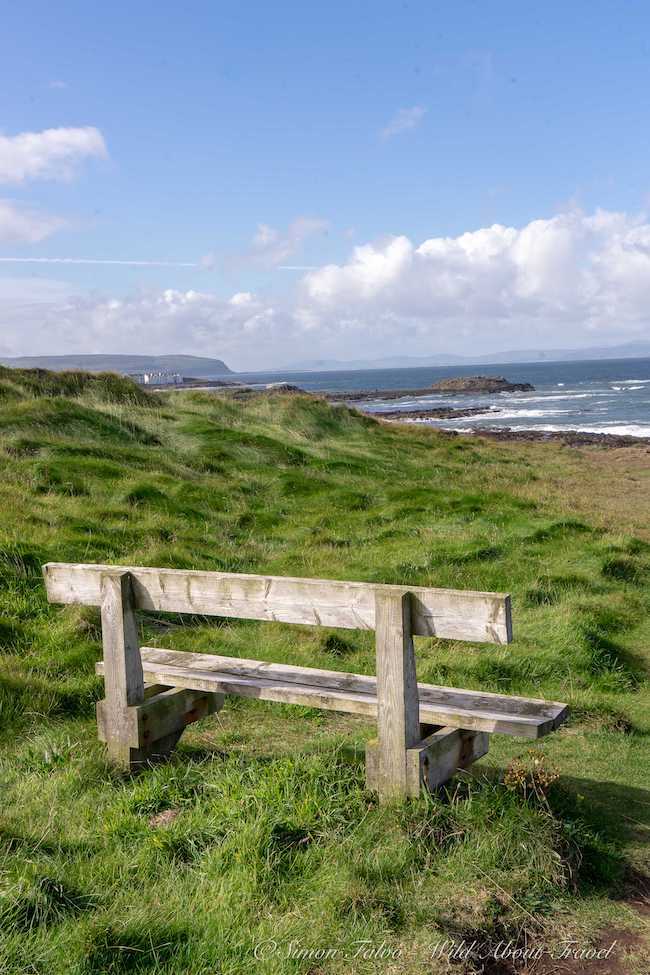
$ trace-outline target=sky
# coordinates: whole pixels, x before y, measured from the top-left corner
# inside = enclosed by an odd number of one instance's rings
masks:
[[[217,356],[237,370],[277,368],[308,359],[354,359],[605,345],[650,338],[650,6],[645,2],[473,2],[297,1],[150,3],[4,2],[0,35],[0,355],[88,352],[183,353]]]

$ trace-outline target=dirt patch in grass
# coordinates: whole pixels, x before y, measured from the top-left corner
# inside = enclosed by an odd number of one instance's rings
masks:
[[[586,946],[577,943],[573,946],[567,945],[565,950],[574,952],[572,957],[544,958],[523,969],[511,969],[512,975],[633,975],[635,970],[632,956],[643,949],[645,941],[641,933],[612,925],[603,930],[594,945]],[[508,969],[486,969],[486,975],[507,975]],[[560,949],[561,955],[565,951]]]
[[[624,902],[644,918],[650,918],[650,877],[643,874],[631,868],[628,872],[626,878],[626,883],[623,898]]]
[[[148,820],[148,825],[152,828],[158,828],[166,826],[175,820],[180,813],[180,809],[174,808],[164,810],[152,816]]]

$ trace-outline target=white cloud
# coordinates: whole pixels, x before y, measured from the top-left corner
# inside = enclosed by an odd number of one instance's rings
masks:
[[[68,180],[73,176],[78,165],[87,158],[106,158],[107,151],[104,139],[100,131],[93,127],[48,129],[40,132],[26,132],[13,136],[0,135],[0,183],[12,183],[16,184],[35,179]]]
[[[600,211],[588,216],[576,211],[534,221],[520,228],[495,225],[452,237],[432,237],[417,245],[403,235],[354,248],[346,263],[325,266],[303,275],[284,297],[272,299],[244,291],[227,299],[208,292],[168,290],[119,298],[74,295],[34,305],[4,300],[0,289],[0,345],[15,354],[79,351],[167,352],[176,350],[221,356],[236,368],[262,368],[304,358],[378,356],[398,353],[421,354],[440,352],[479,353],[516,348],[614,343],[648,336],[650,315],[650,224],[645,217]]]
[[[408,108],[403,108],[397,111],[380,133],[383,139],[388,139],[396,135],[416,128],[420,123],[426,113],[426,107],[416,105]]]
[[[59,79],[55,79],[50,81],[48,86],[50,89],[61,90],[67,89],[68,85],[65,81]]]
[[[321,268],[304,278],[302,302],[316,315],[325,320],[338,313],[363,330],[374,320],[377,331],[401,329],[446,347],[462,344],[464,338],[501,348],[513,343],[520,346],[532,335],[566,344],[600,331],[612,336],[644,330],[650,317],[650,226],[643,217],[632,218],[624,214],[599,211],[589,217],[577,211],[534,221],[520,229],[496,225],[452,238],[430,238],[417,246],[404,236],[355,248],[349,263]]]
[[[62,218],[42,213],[35,209],[18,205],[10,200],[0,199],[0,243],[36,243],[42,241],[67,224]]]
[[[245,263],[249,263],[262,267],[273,267],[281,264],[298,251],[304,242],[312,236],[325,233],[329,225],[327,221],[320,218],[304,216],[298,216],[284,232],[265,224],[259,224],[248,251],[242,258]]]

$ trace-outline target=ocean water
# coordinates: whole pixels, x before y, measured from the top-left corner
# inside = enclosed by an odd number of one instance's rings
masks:
[[[363,409],[377,413],[389,410],[407,411],[441,406],[485,408],[478,415],[454,419],[413,421],[447,429],[469,431],[476,428],[558,431],[571,430],[645,437],[650,437],[650,358],[449,367],[315,372],[283,372],[239,374],[237,378],[255,384],[266,384],[285,381],[312,391],[344,391],[424,388],[442,378],[461,375],[481,375],[502,376],[513,382],[528,382],[536,388],[534,392],[464,395],[435,394],[392,400],[375,399],[363,403]]]

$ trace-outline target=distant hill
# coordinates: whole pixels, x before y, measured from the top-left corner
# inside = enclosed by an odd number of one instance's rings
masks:
[[[232,374],[232,370],[220,359],[185,355],[108,355],[78,354],[79,355],[4,357],[0,357],[0,364],[11,367],[24,368],[44,368],[56,371],[71,370],[82,370],[94,372],[109,371],[123,374],[159,370],[179,373],[194,378]]]
[[[584,360],[650,357],[650,341],[638,341],[615,346],[593,347],[578,349],[539,349],[511,350],[482,355],[466,356],[450,354],[436,354],[424,356],[404,356],[398,355],[379,359],[331,360],[324,359],[295,362],[288,368],[298,371],[317,371],[404,368],[458,366],[554,361],[579,361]]]

